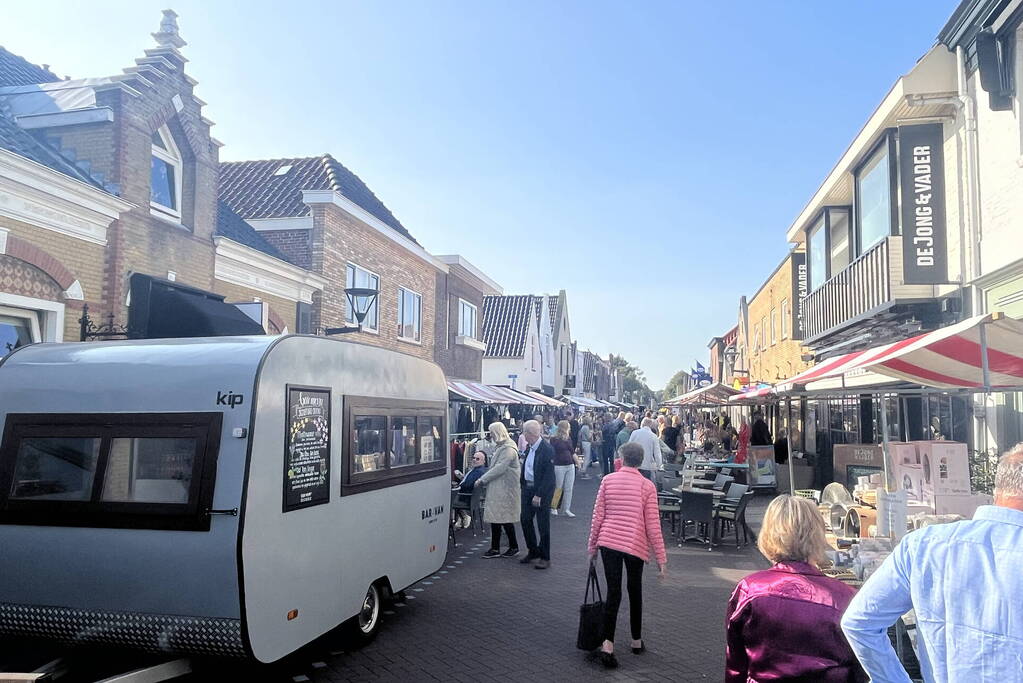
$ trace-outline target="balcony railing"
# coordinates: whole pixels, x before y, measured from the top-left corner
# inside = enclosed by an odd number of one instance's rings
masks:
[[[805,339],[812,340],[850,321],[881,307],[892,300],[892,285],[893,275],[901,282],[901,255],[893,261],[891,251],[900,251],[901,237],[889,237],[868,250],[843,270],[807,296],[803,304]],[[897,264],[899,272],[894,274],[891,266]],[[891,245],[898,239],[900,244]]]

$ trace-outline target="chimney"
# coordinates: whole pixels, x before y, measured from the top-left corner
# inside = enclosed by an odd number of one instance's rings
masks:
[[[151,34],[160,48],[181,48],[187,44],[180,36],[177,21],[177,15],[172,9],[166,9],[162,11],[163,16],[160,25],[160,29],[158,32]]]

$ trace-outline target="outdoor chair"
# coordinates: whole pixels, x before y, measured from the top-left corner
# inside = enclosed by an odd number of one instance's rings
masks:
[[[743,535],[742,545],[748,544],[750,535],[756,540],[755,536],[749,528],[745,519],[745,511],[755,492],[749,489],[744,493],[735,506],[723,506],[716,508],[714,512],[715,524],[720,526],[720,531],[717,535],[722,538],[727,532],[729,527],[734,529],[736,545],[737,549],[741,547],[739,539],[739,528],[742,527]]]
[[[732,482],[725,490],[726,495],[715,503],[715,507],[733,507],[737,506],[741,498],[749,489],[748,485]]]
[[[679,515],[680,520],[679,527],[679,546],[690,540],[697,540],[711,545],[712,541],[708,537],[714,524],[713,509],[713,495],[697,493],[689,493],[681,495]],[[686,536],[686,529],[689,523],[694,524],[694,536]],[[701,537],[701,528],[703,533]]]
[[[658,494],[658,509],[662,518],[667,516],[671,525],[671,534],[675,536],[676,522],[680,514],[680,498],[675,494],[663,492]]]

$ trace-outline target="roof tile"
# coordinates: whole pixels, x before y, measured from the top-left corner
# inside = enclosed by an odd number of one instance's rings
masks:
[[[302,199],[302,190],[336,190],[406,238],[416,241],[408,231],[366,185],[362,180],[330,155],[326,154],[316,157],[230,162],[220,163],[220,198],[245,219],[294,217],[308,215],[309,209]],[[285,167],[290,167],[287,171],[279,172]]]
[[[8,51],[0,45],[0,87],[30,85],[40,83],[56,82],[62,80],[47,68],[33,64],[23,58]]]
[[[538,297],[531,295],[510,295],[506,296],[485,296],[483,304],[483,340],[487,345],[485,357],[497,358],[504,357],[521,357],[524,353],[532,316],[536,315]]]
[[[218,201],[217,212],[217,225],[216,230],[217,234],[244,245],[255,249],[280,260],[288,260],[278,249],[271,244],[223,201]]]

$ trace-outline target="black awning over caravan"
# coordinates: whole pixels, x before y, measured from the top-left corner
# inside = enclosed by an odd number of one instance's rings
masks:
[[[130,300],[128,326],[130,337],[135,338],[174,338],[249,335],[264,335],[263,327],[232,304],[224,302],[224,296],[143,274],[132,274],[130,282]]]

